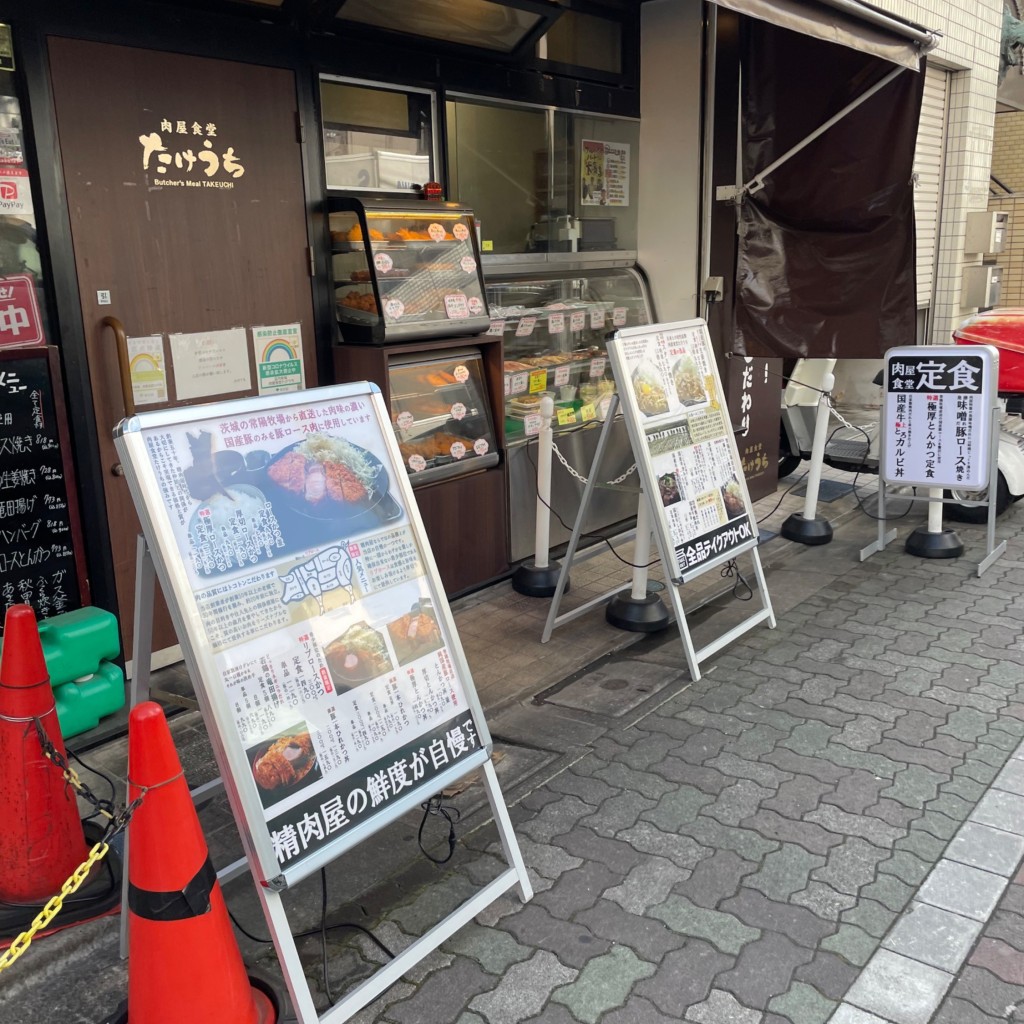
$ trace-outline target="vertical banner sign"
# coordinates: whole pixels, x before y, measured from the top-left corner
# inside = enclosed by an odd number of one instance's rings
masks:
[[[644,490],[651,496],[656,529],[661,528],[666,550],[674,550],[678,577],[684,580],[757,544],[757,530],[709,336],[702,320],[622,331],[607,345]]]
[[[885,483],[965,490],[983,490],[989,482],[991,418],[997,378],[998,352],[989,346],[917,346],[891,349],[886,353],[883,476]]]
[[[742,467],[752,500],[756,500],[774,492],[778,483],[779,410],[781,359],[733,355],[727,362],[729,405]]]
[[[483,763],[489,739],[439,579],[424,539],[382,399],[364,383],[287,396],[269,396],[197,408],[145,413],[123,424],[116,442],[158,566],[169,578],[169,599],[183,645],[197,664],[195,680],[213,714],[266,879],[286,874],[295,881],[357,841],[350,834],[372,820],[388,820],[404,797],[425,800],[452,769]]]

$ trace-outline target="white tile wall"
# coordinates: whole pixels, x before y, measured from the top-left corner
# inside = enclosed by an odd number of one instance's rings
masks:
[[[970,312],[960,306],[963,269],[966,262],[977,262],[977,256],[966,260],[963,252],[966,212],[987,208],[989,176],[992,161],[993,135],[1003,0],[873,0],[874,6],[942,33],[940,44],[928,58],[951,72],[946,156],[932,320],[931,339],[935,344],[949,341],[953,327]]]

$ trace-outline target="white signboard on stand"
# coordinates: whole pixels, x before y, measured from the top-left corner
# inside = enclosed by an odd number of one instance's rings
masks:
[[[676,575],[684,581],[704,569],[757,544],[757,532],[725,398],[707,331],[702,321],[618,332],[608,346],[627,425],[635,439],[634,452],[646,493],[661,499],[655,502],[655,517],[674,553]]]
[[[482,905],[516,884],[528,899],[529,885],[490,761],[491,740],[379,390],[365,383],[137,415],[121,424],[115,440],[209,731],[292,995],[302,1024],[318,1020],[277,893],[310,874],[469,771],[481,767],[510,867]],[[391,965],[323,1018],[341,1021],[389,984]],[[451,916],[435,944],[481,909],[479,898]]]
[[[774,628],[775,620],[757,549],[758,533],[718,370],[705,321],[690,321],[650,325],[616,332],[606,345],[616,388],[597,446],[542,637],[546,642],[553,629],[623,591],[621,586],[560,616],[559,609],[596,482],[601,478],[601,465],[616,410],[621,406],[641,486],[641,511],[647,509],[667,582],[668,591],[692,680],[700,679],[700,663],[763,621]],[[684,583],[749,551],[752,558],[761,608],[699,649],[694,646],[679,590]],[[638,515],[637,551],[646,551],[650,539],[643,514]]]
[[[988,485],[991,436],[991,418],[997,379],[998,353],[988,346],[942,346],[897,347],[886,352],[884,420],[885,443],[882,473],[888,484],[979,490]]]

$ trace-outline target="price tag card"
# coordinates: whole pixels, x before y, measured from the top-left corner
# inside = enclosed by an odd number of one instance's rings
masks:
[[[507,398],[511,393],[511,379],[507,374],[504,379],[504,394]]]
[[[434,222],[429,225],[427,230],[430,238],[436,242],[444,241],[446,233],[444,228],[440,223]]]
[[[453,404],[450,410],[451,417],[456,420],[460,420],[464,418],[466,414],[466,407],[462,402],[458,402]]]
[[[528,373],[524,371],[512,375],[510,379],[511,380],[510,389],[510,394],[514,395],[526,392],[529,385],[530,377]]]
[[[554,383],[556,387],[564,386],[569,384],[570,376],[570,365],[566,365],[556,367],[554,375]]]
[[[536,316],[525,316],[520,319],[515,332],[515,337],[525,337],[532,334],[536,323]]]
[[[397,320],[401,318],[404,313],[404,305],[401,300],[390,298],[385,301],[384,306],[385,316],[391,320]]]
[[[475,272],[476,268],[476,260],[471,256],[464,256],[460,261],[460,265],[464,272],[469,273]]]
[[[529,413],[524,418],[524,431],[527,436],[535,436],[540,432],[542,424],[542,416],[538,413]]]
[[[469,235],[469,230],[467,226],[461,222],[457,222],[452,229],[452,233],[455,238],[460,241],[464,241],[468,239]]]
[[[412,413],[404,410],[397,418],[396,422],[398,427],[403,430],[407,430],[414,425],[414,418]]]
[[[582,310],[571,312],[570,321],[570,329],[573,331],[580,331],[584,329],[586,325],[586,311]]]
[[[489,330],[486,332],[487,336],[495,336],[500,337],[504,334],[505,320],[491,320]]]
[[[575,409],[567,408],[561,408],[557,410],[557,421],[560,426],[574,425],[577,422]]]
[[[488,440],[485,438],[479,438],[474,441],[473,448],[474,452],[479,456],[485,455],[489,450],[490,445]]]
[[[596,411],[593,404],[586,404],[581,407],[579,411],[582,422],[587,422],[596,418]]]
[[[458,364],[453,368],[452,373],[458,383],[465,383],[470,376],[468,368],[462,364]]]
[[[542,368],[529,373],[529,389],[530,393],[544,392],[547,382],[547,370]]]
[[[590,325],[592,329],[603,329],[605,325],[605,311],[600,309],[595,309],[590,311]]]
[[[563,313],[551,313],[548,317],[548,334],[559,334],[564,332],[565,328],[565,317]]]
[[[469,311],[467,297],[464,293],[452,293],[444,296],[444,303],[447,317],[450,319],[463,319],[469,317]]]
[[[379,252],[374,255],[374,264],[377,270],[382,273],[386,273],[393,269],[393,261],[390,255],[385,252]]]
[[[603,376],[607,361],[605,357],[599,357],[591,360],[589,374],[590,378],[597,378]]]
[[[628,311],[626,307],[615,307],[613,310],[613,325],[617,327],[626,326]]]

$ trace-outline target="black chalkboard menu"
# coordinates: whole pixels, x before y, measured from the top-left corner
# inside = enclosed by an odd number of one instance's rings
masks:
[[[0,608],[5,613],[10,604],[29,603],[40,619],[78,608],[88,602],[88,587],[65,413],[58,350],[52,346],[29,349],[0,349]]]

